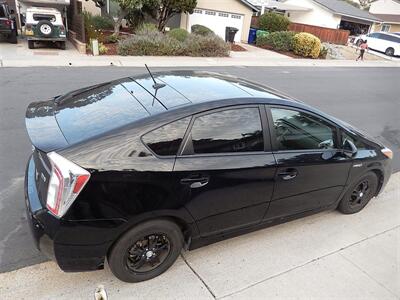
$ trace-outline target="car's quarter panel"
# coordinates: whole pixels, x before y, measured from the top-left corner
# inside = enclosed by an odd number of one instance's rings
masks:
[[[260,222],[266,211],[273,192],[275,169],[275,159],[271,153],[252,153],[250,154],[236,154],[216,156],[178,157],[175,164],[174,172],[178,181],[187,178],[192,178],[196,176],[208,178],[208,182],[205,186],[197,188],[191,188],[190,184],[180,183],[178,194],[187,199],[186,208],[197,222],[199,230],[202,236],[212,235],[246,226],[254,225]]]

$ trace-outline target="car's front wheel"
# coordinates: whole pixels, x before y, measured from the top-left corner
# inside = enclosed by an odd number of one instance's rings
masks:
[[[376,194],[378,187],[378,179],[377,175],[373,172],[368,172],[368,173],[359,178],[349,189],[345,194],[341,200],[338,207],[339,211],[345,214],[352,214],[361,211]]]
[[[180,227],[176,224],[168,220],[161,219],[159,220],[153,220],[145,222],[136,226],[124,234],[114,245],[108,255],[108,263],[111,270],[116,277],[121,280],[127,282],[138,282],[151,279],[163,273],[173,264],[180,254],[184,241]]]
[[[394,49],[390,47],[391,48],[387,48],[385,51],[385,53],[386,55],[391,57],[394,56]]]

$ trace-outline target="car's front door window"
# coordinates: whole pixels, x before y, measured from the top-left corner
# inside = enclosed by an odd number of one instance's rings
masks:
[[[335,138],[336,132],[334,127],[319,117],[299,111],[276,108],[272,108],[271,112],[273,120],[277,150],[300,150],[323,149],[335,149]]]

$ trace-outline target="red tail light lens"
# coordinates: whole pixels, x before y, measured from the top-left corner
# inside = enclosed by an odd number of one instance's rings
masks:
[[[86,170],[80,167],[56,153],[51,151],[48,155],[52,165],[52,169],[48,189],[46,205],[49,211],[57,217],[62,217],[67,211],[90,178],[90,173]]]

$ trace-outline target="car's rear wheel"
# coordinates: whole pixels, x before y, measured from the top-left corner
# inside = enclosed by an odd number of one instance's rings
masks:
[[[124,234],[114,245],[108,255],[108,263],[111,270],[116,277],[121,280],[127,282],[139,282],[153,278],[165,272],[175,261],[179,255],[183,246],[184,240],[180,227],[176,224],[168,220],[161,219],[159,220],[153,220],[145,222],[136,226]]]
[[[339,211],[345,214],[352,214],[361,211],[376,194],[378,187],[378,178],[376,174],[372,172],[369,172],[358,179],[349,189],[343,197],[340,202],[338,208]]]
[[[386,55],[391,57],[394,56],[394,49],[390,47],[386,49],[385,52]]]
[[[356,42],[356,46],[358,46],[358,47],[362,44],[363,40],[362,39],[358,39]]]
[[[28,48],[30,49],[34,49],[34,41],[32,40],[28,40]]]

